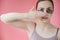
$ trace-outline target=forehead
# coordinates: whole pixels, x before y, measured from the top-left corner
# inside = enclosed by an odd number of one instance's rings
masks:
[[[45,8],[49,7],[53,7],[52,3],[49,1],[42,1],[38,3],[38,8],[42,7]]]

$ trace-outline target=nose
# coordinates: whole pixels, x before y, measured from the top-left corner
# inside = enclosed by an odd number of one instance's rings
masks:
[[[41,15],[43,16],[41,17],[46,17],[47,15],[47,13],[45,13]]]
[[[48,11],[50,11],[45,9],[44,12],[46,14],[48,14]]]
[[[47,17],[48,19],[47,14],[45,14],[40,18],[45,19],[47,19]]]

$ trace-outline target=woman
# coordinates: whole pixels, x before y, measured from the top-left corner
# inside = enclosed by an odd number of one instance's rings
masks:
[[[39,15],[37,16],[39,16],[38,19],[40,19],[36,24],[36,28],[34,32],[33,33],[32,38],[31,36],[32,40],[59,40],[58,39],[57,37],[58,33],[58,28],[55,28],[50,22],[51,17],[54,10],[54,8],[53,1],[51,0],[40,0],[37,2],[36,9],[36,10]],[[34,39],[34,38],[35,38],[36,39]]]
[[[58,35],[58,28],[56,28],[52,24],[50,24],[50,19],[51,19],[51,17],[54,10],[54,5],[52,0],[38,0],[36,5],[36,12],[35,13],[34,12],[31,12],[27,14],[21,14],[20,16],[18,13],[8,13],[8,14],[5,14],[1,16],[1,19],[3,22],[13,25],[14,26],[25,29],[27,32],[30,39],[30,40],[58,40],[57,35]],[[32,20],[36,18],[40,20],[35,23],[30,20]],[[29,21],[25,21],[29,19]],[[5,20],[4,17],[5,17]],[[27,19],[25,20],[25,19]],[[13,15],[13,16],[12,15]],[[37,16],[36,16],[37,15]],[[12,17],[11,16],[12,16]]]

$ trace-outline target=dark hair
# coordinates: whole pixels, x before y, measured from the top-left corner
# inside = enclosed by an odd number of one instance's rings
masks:
[[[52,4],[54,8],[54,4],[52,0],[38,0],[36,4],[36,11],[37,9],[38,3],[42,1],[50,1]]]

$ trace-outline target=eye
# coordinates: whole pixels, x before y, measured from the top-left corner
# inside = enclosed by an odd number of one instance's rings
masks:
[[[49,8],[47,8],[46,12],[52,14],[53,10]]]
[[[39,9],[41,10],[37,10],[40,11],[44,12],[44,8]]]

